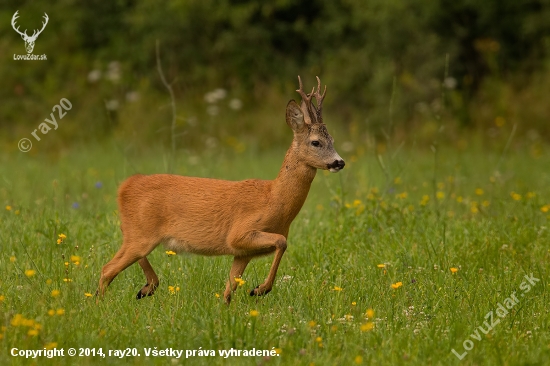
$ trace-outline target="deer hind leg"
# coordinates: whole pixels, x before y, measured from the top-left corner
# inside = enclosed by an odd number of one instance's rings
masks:
[[[234,279],[241,277],[246,267],[250,261],[252,257],[234,257],[232,265],[224,294],[224,299],[227,305],[231,300],[231,294],[235,291],[237,287],[237,283]]]
[[[136,299],[140,299],[147,296],[152,296],[159,284],[159,280],[155,272],[147,258],[143,256],[138,262],[142,268],[147,280],[147,282],[137,294]]]
[[[254,231],[247,235],[233,246],[235,249],[244,251],[253,255],[251,256],[267,254],[275,251],[275,255],[268,276],[264,282],[251,290],[250,295],[253,296],[259,296],[264,295],[270,292],[273,286],[278,268],[283,255],[287,247],[287,243],[286,239],[283,235],[272,233]]]
[[[146,243],[132,242],[125,238],[123,244],[112,260],[107,263],[102,269],[98,289],[96,293],[101,299],[104,295],[106,289],[118,274],[137,261],[145,257],[156,247],[157,243],[150,245]],[[145,272],[147,277],[149,272]],[[152,268],[148,265],[153,273]],[[148,278],[148,284],[149,282],[149,276]],[[155,279],[152,276],[151,279]]]

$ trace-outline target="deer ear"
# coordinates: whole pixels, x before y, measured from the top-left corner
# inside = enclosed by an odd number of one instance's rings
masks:
[[[307,126],[304,119],[304,115],[299,105],[292,99],[287,105],[286,112],[286,120],[287,124],[291,127],[293,131],[297,133],[302,131]]]

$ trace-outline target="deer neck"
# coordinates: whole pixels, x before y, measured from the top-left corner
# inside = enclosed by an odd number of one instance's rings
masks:
[[[308,165],[300,159],[293,143],[287,152],[277,178],[273,182],[272,191],[271,189],[272,198],[271,202],[275,203],[274,208],[276,207],[283,212],[278,212],[283,215],[288,225],[292,222],[302,207],[308,194],[312,182],[316,174],[317,169]]]

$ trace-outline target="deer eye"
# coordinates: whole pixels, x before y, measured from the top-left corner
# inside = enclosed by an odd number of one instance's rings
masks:
[[[315,140],[311,142],[311,145],[317,147],[321,146],[320,145],[320,142],[316,140]]]

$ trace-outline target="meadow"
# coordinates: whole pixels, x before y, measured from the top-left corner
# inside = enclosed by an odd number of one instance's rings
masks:
[[[135,264],[119,275],[110,286],[104,300],[96,304],[95,293],[101,268],[115,253],[122,242],[116,203],[116,187],[126,177],[137,172],[155,173],[168,171],[168,152],[152,149],[130,154],[107,144],[68,149],[56,155],[11,153],[0,156],[0,271],[0,364],[81,365],[95,364],[246,365],[481,365],[550,364],[549,270],[550,153],[544,149],[533,150],[525,144],[504,148],[469,147],[407,148],[379,153],[341,152],[347,166],[339,175],[319,171],[304,207],[291,227],[288,250],[284,255],[273,291],[264,297],[250,297],[247,292],[265,279],[271,263],[271,256],[252,261],[229,307],[221,300],[231,261],[230,257],[171,256],[161,246],[148,256],[162,283],[154,296],[137,301],[134,297],[145,281],[141,268]],[[179,155],[174,173],[236,180],[250,178],[272,179],[276,176],[285,152],[283,147],[259,153],[231,151],[214,155]],[[10,355],[14,347],[22,350],[64,348],[101,350],[106,355],[27,359]],[[195,357],[145,356],[145,349],[197,350]],[[219,356],[218,350],[273,350],[274,356]],[[127,349],[140,355],[118,358],[108,351]]]

